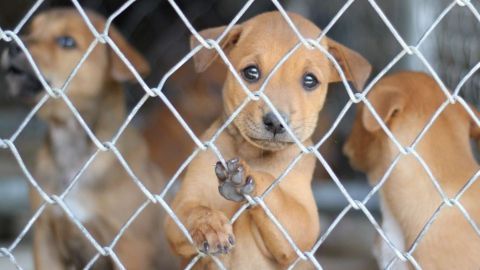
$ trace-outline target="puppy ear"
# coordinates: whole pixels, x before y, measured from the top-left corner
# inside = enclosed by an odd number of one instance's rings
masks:
[[[480,143],[480,128],[475,121],[470,115],[468,115],[470,123],[470,137],[477,141],[477,143]],[[480,113],[474,106],[470,106],[470,107],[475,114],[477,118],[480,118]]]
[[[365,84],[367,80],[370,75],[372,68],[369,62],[362,56],[358,53],[350,49],[331,39],[327,39],[327,43],[330,54],[335,58],[341,67],[347,79],[352,82],[355,88],[360,91],[363,90]],[[333,71],[329,82],[337,82],[341,81],[341,77],[336,69],[332,64]]]
[[[124,55],[130,62],[140,75],[148,75],[150,72],[150,66],[144,57],[133,47],[129,44],[119,32],[118,30],[111,26],[109,32],[109,36],[115,43],[120,50]],[[111,74],[114,79],[121,82],[126,81],[134,80],[134,76],[123,61],[119,57],[113,50],[114,49],[109,48],[110,57],[111,61]]]
[[[209,49],[203,48],[194,55],[193,59],[196,72],[202,72],[206,70],[214,61],[218,56],[218,52],[214,49]],[[226,54],[237,43],[241,33],[241,26],[235,25],[226,35],[221,41],[220,46]],[[215,40],[223,33],[227,26],[222,26],[220,27],[211,28],[198,32],[204,39],[211,39]],[[191,50],[201,44],[193,34],[190,38],[190,44]]]
[[[371,104],[379,116],[385,124],[388,124],[393,115],[398,113],[402,111],[406,104],[406,96],[402,92],[395,88],[378,88],[372,90],[372,92],[368,95],[368,99]],[[364,126],[367,131],[372,132],[377,131],[382,128],[371,112],[365,105],[362,112],[362,122]]]

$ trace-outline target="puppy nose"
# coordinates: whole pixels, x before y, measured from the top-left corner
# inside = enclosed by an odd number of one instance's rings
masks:
[[[280,134],[285,132],[285,128],[277,118],[274,113],[270,112],[263,116],[263,122],[265,127],[267,131],[271,132],[274,134]],[[285,121],[288,122],[288,118],[284,114],[280,112],[280,114]]]
[[[13,41],[9,44],[8,49],[8,53],[10,57],[14,57],[21,53],[22,51],[20,47],[14,42]]]

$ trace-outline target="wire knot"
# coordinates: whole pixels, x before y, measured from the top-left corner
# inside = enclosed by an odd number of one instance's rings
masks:
[[[261,97],[262,91],[260,90],[252,93],[250,92],[249,98],[254,101],[258,101]]]
[[[4,247],[0,248],[0,255],[6,256],[10,256],[10,253],[8,249]]]
[[[108,246],[104,247],[102,247],[103,252],[102,255],[105,256],[110,256],[113,252],[112,248]]]
[[[103,147],[100,148],[101,151],[109,151],[113,149],[114,148],[114,144],[110,141],[105,141],[107,142],[103,142],[102,145]]]
[[[305,42],[303,43],[307,49],[311,50],[315,49],[317,46],[321,46],[318,43],[318,41],[314,39],[308,38],[310,39],[305,39]]]
[[[160,90],[156,87],[152,88],[150,88],[148,92],[147,90],[146,92],[150,97],[154,97],[159,96],[159,94]]]
[[[405,253],[401,252],[398,257],[402,262],[410,261],[414,258],[408,253]]]
[[[352,207],[356,210],[360,210],[364,208],[365,208],[365,206],[361,201],[357,200],[353,200],[351,206],[352,204]]]
[[[5,39],[5,41],[7,37],[2,29],[0,27],[0,40]]]
[[[363,93],[354,93],[354,95],[355,99],[352,99],[352,102],[356,104],[357,103],[361,102],[365,97],[365,94]]]
[[[101,44],[103,44],[107,43],[108,33],[101,33],[103,34],[98,34],[97,39]]]
[[[5,139],[0,139],[0,148],[1,148],[5,149],[8,148],[7,140]]]
[[[199,149],[203,151],[204,151],[212,147],[213,146],[214,146],[212,141],[207,141],[203,143],[201,148]]]
[[[63,93],[62,89],[58,88],[51,88],[50,95],[53,99],[57,99],[61,97],[63,94]]]
[[[410,147],[412,146],[406,146],[408,147],[404,147],[402,153],[403,155],[407,155],[411,154],[415,151],[414,148]]]
[[[444,201],[446,205],[450,207],[454,207],[457,203],[456,199],[448,198],[444,198]]]
[[[305,148],[306,150],[305,154],[306,153],[314,153],[316,151],[316,147],[314,146],[309,146]]]
[[[8,30],[4,31],[0,29],[0,40],[2,39],[6,41],[7,42],[11,42],[13,38],[9,35],[14,35],[14,32]]]
[[[215,49],[217,46],[218,45],[216,41],[212,39],[207,39],[206,41],[205,39],[205,44],[204,46],[205,48],[210,50],[211,49]]]
[[[246,199],[250,206],[248,207],[253,207],[257,205],[261,202],[262,199],[259,197],[252,197],[248,195],[244,195],[245,199]]]
[[[58,196],[54,194],[55,195],[52,195],[48,197],[44,197],[45,201],[49,204],[51,205],[55,204],[59,204],[60,205],[59,201],[63,200]]]
[[[408,55],[412,55],[417,53],[417,48],[414,46],[408,46],[406,49],[406,51]]]
[[[452,105],[456,103],[457,101],[457,96],[453,95],[449,95],[448,98],[450,104]]]

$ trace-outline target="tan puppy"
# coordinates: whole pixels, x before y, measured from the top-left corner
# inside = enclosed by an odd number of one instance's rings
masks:
[[[423,167],[413,156],[403,156],[381,189],[381,206],[383,217],[383,228],[388,236],[400,250],[409,249],[428,220],[441,203],[441,198]],[[425,135],[416,148],[449,198],[453,198],[476,172],[479,168],[470,148],[470,135],[478,136],[480,130],[462,106],[457,103],[446,108]],[[412,72],[402,72],[382,79],[367,97],[380,116],[402,145],[409,147],[435,112],[447,98],[431,77],[422,73]],[[417,247],[413,255],[423,269],[477,269],[480,264],[480,239],[470,224],[456,207],[451,208],[447,206],[441,210],[437,218]],[[355,168],[366,173],[373,185],[381,178],[399,151],[394,144],[387,136],[368,109],[360,104],[350,138],[344,147],[344,151]],[[480,221],[480,205],[478,201],[480,194],[480,185],[477,181],[462,195],[460,202],[478,225]],[[383,240],[376,248],[379,265],[382,270],[395,255]],[[408,269],[407,265],[398,264],[396,269]]]
[[[145,196],[133,182],[112,152],[99,153],[64,200],[71,211],[101,246],[107,246],[112,242],[122,226],[146,200]],[[135,78],[109,47],[99,44],[80,68],[67,89],[68,96],[93,132],[103,141],[110,140],[126,118],[126,110],[120,82]],[[50,99],[37,114],[48,124],[48,136],[38,155],[34,177],[48,194],[60,195],[65,191],[78,172],[97,148],[75,118],[62,99]],[[60,88],[93,40],[93,36],[75,9],[55,9],[40,14],[34,18],[29,33],[23,40],[39,68],[52,87]],[[81,269],[90,261],[97,252],[87,239],[58,206],[48,206],[34,225],[34,246],[35,268],[40,270]],[[160,209],[149,205],[125,232],[113,250],[127,269],[170,269],[174,267],[171,257],[167,255],[168,248],[158,224],[163,223]],[[163,184],[162,177],[148,159],[148,152],[142,138],[133,128],[127,128],[115,144],[136,175],[151,192],[158,192]],[[44,93],[22,51],[13,44],[3,55],[2,64],[8,73],[7,78],[13,95],[36,103]],[[112,28],[108,34],[141,74],[149,73],[148,63],[124,40],[116,29]],[[93,269],[117,269],[110,257],[100,257]],[[101,16],[88,11],[88,15],[99,32],[104,30],[105,21]],[[32,209],[36,211],[44,201],[32,187],[31,196]]]
[[[283,269],[294,261],[297,255],[279,230],[270,220],[260,206],[249,209],[232,226],[229,220],[242,204],[245,194],[260,196],[266,189],[287,167],[299,153],[298,148],[266,104],[262,101],[249,103],[235,119],[232,125],[214,142],[225,158],[229,159],[227,169],[223,166],[212,151],[202,152],[190,165],[172,207],[193,238],[195,246],[190,244],[171,219],[167,219],[166,227],[169,240],[175,252],[187,263],[199,250],[208,254],[223,254],[218,257],[228,269]],[[266,88],[265,92],[301,141],[307,145],[311,145],[310,136],[315,128],[319,112],[324,104],[328,83],[339,81],[339,76],[328,60],[320,51],[300,48],[273,77]],[[251,90],[257,90],[274,66],[298,40],[279,12],[270,12],[255,17],[233,28],[222,42],[222,46],[232,63]],[[303,157],[275,189],[265,198],[266,204],[293,239],[300,249],[305,251],[311,248],[319,234],[319,219],[310,184],[316,159],[311,155]],[[348,76],[358,88],[362,88],[370,72],[370,65],[360,55],[329,39],[324,39],[323,43],[337,58]],[[223,90],[224,115],[218,118],[204,135],[204,141],[210,138],[247,96],[231,73],[228,73]],[[309,38],[316,38],[320,33],[320,29],[306,19],[296,14],[289,14],[303,35]],[[194,59],[197,70],[202,72],[218,56],[215,52],[203,49]],[[208,256],[197,263],[195,269],[216,269],[215,263]],[[201,35],[207,38],[217,38],[225,27],[202,30]],[[196,39],[192,38],[192,48],[197,45]]]
[[[175,93],[170,100],[180,114],[195,134],[203,134],[223,111],[221,89],[227,73],[223,61],[218,57],[203,73],[195,73],[193,62],[188,62],[183,66],[168,79],[168,83]],[[152,159],[161,169],[164,174],[169,177],[175,174],[181,165],[194,151],[195,144],[175,117],[166,106],[156,106],[146,116],[142,130]],[[327,140],[322,146],[322,156],[331,163],[337,161],[341,153],[335,140]],[[324,110],[317,121],[317,128],[311,138],[320,138],[329,128],[334,115]],[[321,166],[317,166],[314,175],[314,179],[329,179],[328,172]]]

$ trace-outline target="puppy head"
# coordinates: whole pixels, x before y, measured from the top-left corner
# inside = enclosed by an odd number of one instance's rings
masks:
[[[352,167],[363,172],[368,172],[374,169],[377,164],[378,166],[389,152],[390,148],[389,139],[373,115],[364,104],[359,104],[351,133],[344,146],[343,151],[350,161]],[[388,86],[383,87],[378,85],[368,94],[368,99],[379,116],[387,126],[392,131],[399,125],[401,114],[405,108],[407,98],[405,93],[399,88]]]
[[[411,145],[429,121],[435,112],[447,98],[432,77],[425,74],[416,72],[403,72],[383,78],[372,90],[367,98],[381,119],[403,146]],[[388,166],[399,151],[397,147],[386,134],[372,114],[365,105],[359,104],[358,109],[351,133],[344,146],[343,151],[350,161],[352,167],[369,174],[378,172],[384,173],[385,166]],[[436,120],[422,139],[420,146],[427,146],[434,150],[427,152],[435,152],[436,155],[447,152],[446,147],[453,144],[458,148],[469,148],[469,135],[480,139],[480,129],[459,103],[448,106]]]
[[[283,118],[301,141],[308,139],[315,129],[318,115],[324,103],[329,83],[340,81],[340,77],[330,61],[318,50],[309,50],[302,46],[278,69],[266,86],[265,93]],[[221,46],[245,84],[253,91],[258,90],[277,63],[293,48],[299,40],[279,12],[269,12],[255,17],[239,25],[234,26],[222,40]],[[267,104],[260,100],[248,104],[234,120],[234,124],[244,139],[257,147],[267,150],[279,150],[293,143],[293,139],[289,136],[284,127]],[[371,71],[369,63],[357,53],[330,39],[325,38],[322,45],[328,48],[330,52],[340,64],[347,77],[358,89],[362,89]],[[241,86],[232,74],[228,72],[223,91],[224,109],[228,116],[237,109],[247,96]],[[307,19],[295,14],[288,14],[305,38],[315,38],[319,36],[321,30]],[[213,50],[202,49],[194,56],[195,66],[198,72],[204,71],[219,55]],[[218,27],[199,32],[203,37],[209,39],[215,39],[224,31],[226,27]],[[191,43],[192,48],[198,46],[198,41],[192,36]]]
[[[35,16],[29,27],[28,34],[21,39],[23,41],[40,71],[51,86],[57,88],[62,87],[72,71],[80,61],[94,39],[93,35],[77,11],[73,9],[52,9]],[[128,69],[109,46],[98,43],[71,81],[68,90],[68,95],[80,110],[87,109],[82,107],[88,105],[105,91],[107,83],[126,81],[134,78]],[[10,87],[10,94],[16,97],[25,98],[29,101],[37,101],[43,93],[43,88],[35,75],[26,55],[17,45],[12,42],[9,47],[2,55],[2,66],[7,72],[7,81]],[[123,38],[115,28],[111,27],[109,33],[110,37],[141,74],[149,73],[148,63]],[[102,32],[105,24],[104,18],[94,12],[88,11],[87,14],[97,31]],[[52,106],[59,108],[66,106]],[[62,114],[60,110],[55,114]]]

